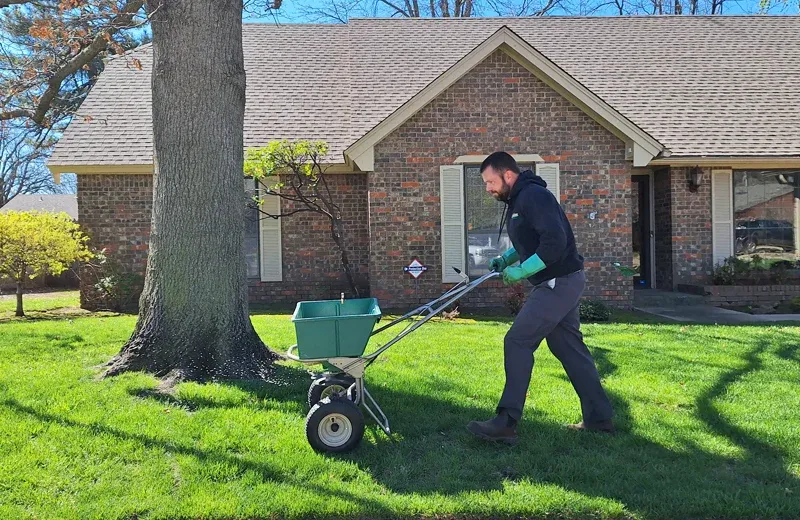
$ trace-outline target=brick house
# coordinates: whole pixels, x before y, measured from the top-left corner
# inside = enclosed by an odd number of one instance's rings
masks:
[[[664,17],[405,20],[365,19],[342,25],[245,25],[243,36],[247,77],[245,146],[261,146],[274,139],[323,139],[329,144],[328,172],[345,211],[351,258],[360,283],[387,308],[405,308],[434,297],[459,278],[452,265],[473,276],[486,272],[487,259],[507,247],[507,238],[496,236],[502,206],[484,195],[477,166],[488,153],[505,149],[546,180],[572,221],[588,275],[587,297],[627,307],[637,286],[673,290],[680,284],[709,281],[713,266],[736,252],[737,207],[767,219],[772,209],[764,193],[792,194],[792,240],[782,253],[795,256],[800,235],[797,198],[800,154],[800,17]],[[48,161],[52,173],[77,173],[79,218],[98,246],[106,246],[132,270],[144,273],[148,245],[153,173],[150,104],[151,47],[145,46],[133,53],[145,65],[141,71],[119,58],[111,60]],[[245,224],[251,301],[288,302],[335,297],[345,287],[338,258],[323,222],[311,216],[259,221],[251,215]],[[509,289],[495,282],[471,293],[464,307],[500,307],[508,301]],[[402,269],[415,257],[429,268],[416,282]],[[640,267],[636,279],[620,276],[612,262]]]

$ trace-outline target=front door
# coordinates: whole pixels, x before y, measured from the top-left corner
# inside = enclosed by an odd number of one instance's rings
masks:
[[[634,287],[638,289],[653,287],[653,242],[654,234],[652,222],[652,215],[651,185],[652,179],[650,175],[633,175],[632,180],[632,223],[633,267],[639,272],[634,277]]]

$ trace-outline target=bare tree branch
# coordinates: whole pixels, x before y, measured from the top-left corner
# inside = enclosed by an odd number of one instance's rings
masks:
[[[83,67],[90,63],[99,53],[106,49],[113,35],[123,29],[129,27],[134,17],[143,6],[145,0],[129,0],[125,6],[111,21],[107,29],[98,33],[90,44],[82,50],[56,72],[47,82],[47,88],[44,93],[36,102],[36,110],[16,109],[0,113],[0,120],[6,120],[21,117],[27,117],[40,125],[45,124],[45,117],[53,101],[58,94],[65,79],[79,71]]]
[[[380,0],[380,2],[390,7],[395,10],[395,14],[399,14],[404,16],[409,18],[409,14],[405,11],[388,0]]]
[[[263,220],[269,218],[276,220],[280,218],[288,217],[298,213],[309,212],[314,213],[315,211],[307,208],[303,208],[284,213],[275,214],[267,212],[256,206],[255,209],[265,217],[258,220]]]
[[[557,3],[557,0],[548,0],[548,2],[541,8],[536,12],[532,15],[535,16],[543,16],[547,14]]]

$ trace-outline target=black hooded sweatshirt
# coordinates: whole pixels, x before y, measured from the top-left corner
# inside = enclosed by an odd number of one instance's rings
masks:
[[[578,254],[571,225],[555,196],[546,187],[546,181],[527,170],[522,172],[513,186],[507,201],[505,224],[511,241],[519,256],[522,263],[536,253],[546,265],[545,269],[528,278],[531,283],[536,285],[550,279],[567,275],[583,269],[583,257]]]

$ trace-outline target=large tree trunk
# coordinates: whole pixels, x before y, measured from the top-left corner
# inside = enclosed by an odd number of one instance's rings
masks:
[[[265,347],[254,330],[248,314],[246,272],[244,250],[243,122],[245,101],[245,78],[242,43],[242,0],[148,0],[148,10],[153,13],[152,24],[154,53],[152,100],[155,161],[153,211],[150,247],[144,288],[140,301],[140,315],[132,336],[109,365],[106,376],[132,370],[144,370],[160,376],[190,380],[263,378],[276,356]]]

